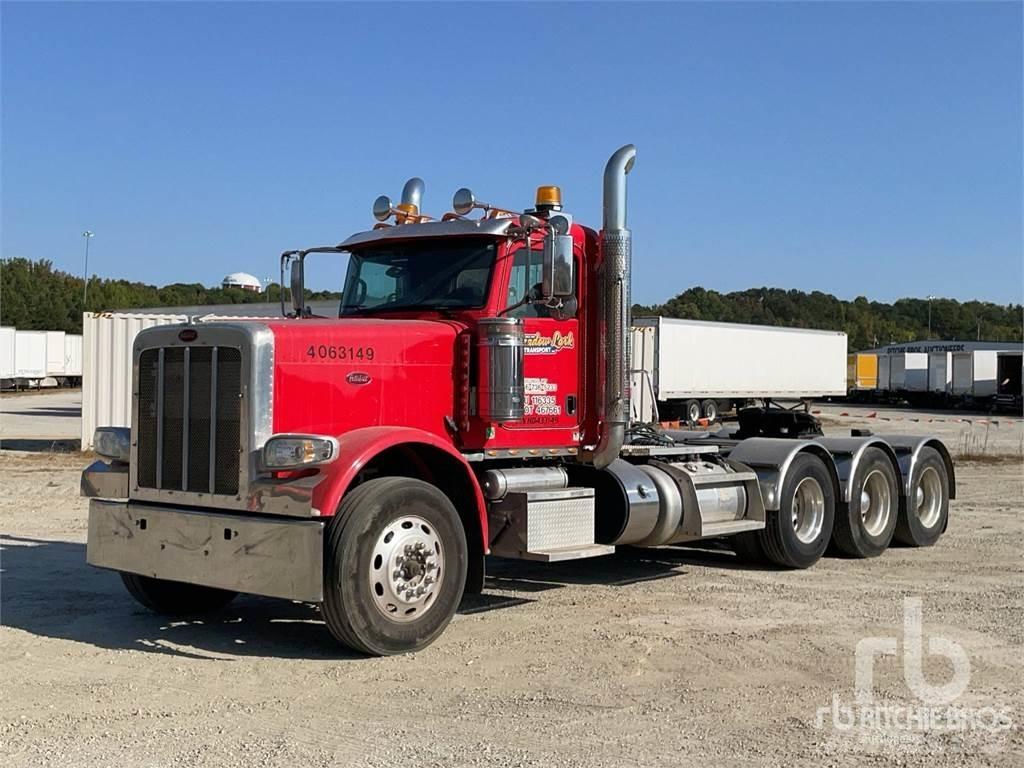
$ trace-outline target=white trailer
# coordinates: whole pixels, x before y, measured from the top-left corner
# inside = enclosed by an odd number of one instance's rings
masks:
[[[29,386],[38,385],[47,375],[47,335],[45,331],[26,331],[16,330],[15,335],[15,370],[14,375],[17,386]]]
[[[647,423],[654,419],[654,400],[659,404],[659,416],[696,421],[702,417],[711,418],[743,401],[763,399],[804,399],[846,395],[847,336],[840,332],[675,319],[657,317],[635,319],[632,331],[633,374],[632,378],[633,418]]]
[[[973,351],[952,353],[951,394],[959,397],[986,398],[994,396],[997,391],[997,352],[992,350]]]
[[[876,391],[880,393],[890,391],[891,368],[891,360],[888,354],[878,353],[878,375],[876,387]]]
[[[5,386],[15,378],[15,336],[16,332],[13,327],[0,327],[0,381]]]
[[[890,364],[889,393],[915,392],[926,392],[928,388],[928,353],[916,353],[896,353],[889,356]]]
[[[928,365],[927,378],[929,394],[941,397],[951,394],[952,382],[952,352],[929,352],[928,357]]]
[[[66,334],[64,348],[65,370],[65,379],[68,384],[73,385],[79,384],[82,376],[82,360],[83,336],[76,334]]]
[[[65,337],[66,335],[64,331],[45,331],[46,341],[46,376],[60,379],[65,375]]]
[[[141,330],[155,326],[188,322],[188,316],[180,314],[157,315],[126,313],[85,313],[83,317],[83,358],[81,444],[83,450],[92,449],[96,426],[129,426],[131,422],[132,351],[135,338]]]

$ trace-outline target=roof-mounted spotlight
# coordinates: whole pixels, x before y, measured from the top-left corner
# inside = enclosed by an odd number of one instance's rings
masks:
[[[373,202],[373,215],[376,220],[382,222],[386,221],[392,214],[393,210],[392,204],[389,197],[385,195],[381,195]]]
[[[510,216],[517,216],[518,212],[497,207],[477,199],[472,191],[468,188],[463,187],[456,191],[453,197],[453,206],[454,214],[446,214],[444,218],[448,220],[466,216],[475,209],[481,209],[484,213],[484,218],[494,218],[501,215]]]
[[[396,205],[385,195],[379,196],[374,202],[372,211],[375,219],[381,223],[375,226],[380,228],[391,216],[395,216],[395,224],[420,223],[431,220],[431,217],[420,213],[419,204],[422,198],[424,184],[422,180],[414,177],[407,182],[403,190],[402,201]]]

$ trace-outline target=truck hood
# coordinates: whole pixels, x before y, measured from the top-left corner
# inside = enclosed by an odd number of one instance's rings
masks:
[[[348,319],[284,321],[266,323],[274,336],[273,432],[305,432],[336,435],[366,426],[395,425],[414,426],[443,436],[446,432],[444,419],[453,414],[455,340],[465,325],[447,320],[352,318]]]

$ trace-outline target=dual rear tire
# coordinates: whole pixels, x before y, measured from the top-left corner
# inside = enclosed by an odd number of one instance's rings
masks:
[[[833,536],[834,545],[844,555],[857,558],[877,557],[889,547],[896,529],[899,512],[899,482],[896,468],[884,450],[877,447],[867,447],[851,480],[850,501],[844,505],[836,519]]]
[[[894,539],[905,546],[922,547],[934,545],[945,530],[948,522],[950,490],[950,477],[945,463],[939,453],[934,448],[925,446],[921,451],[913,469],[909,493],[900,511],[894,533]]]
[[[822,460],[812,453],[800,453],[793,459],[781,489],[779,510],[766,512],[765,528],[759,531],[740,534],[735,539],[734,545],[736,553],[747,559],[766,561],[783,568],[801,569],[810,567],[822,557],[829,543],[835,522],[836,500],[831,476]]]
[[[934,545],[945,529],[948,519],[950,477],[945,463],[936,449],[926,446],[920,450],[911,479],[909,496],[902,498],[900,492],[901,476],[887,453],[879,447],[867,447],[851,482],[850,503],[837,503],[830,475],[821,459],[810,453],[799,454],[791,464],[780,494],[780,510],[766,512],[766,529],[734,536],[734,549],[742,558],[755,562],[767,562],[786,568],[807,568],[819,560],[831,541],[838,552],[849,557],[866,558],[881,555],[894,540],[904,545],[918,547]]]

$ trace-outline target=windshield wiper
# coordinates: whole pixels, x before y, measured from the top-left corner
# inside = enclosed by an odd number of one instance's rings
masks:
[[[390,305],[362,306],[347,308],[340,313],[340,317],[365,314],[373,312],[384,312],[399,311],[420,310],[444,312],[450,312],[452,308],[446,307],[442,307],[426,304],[396,304]]]

